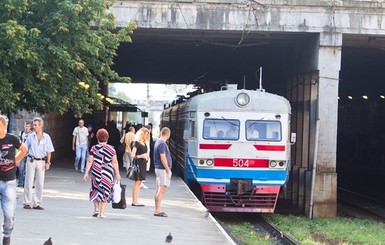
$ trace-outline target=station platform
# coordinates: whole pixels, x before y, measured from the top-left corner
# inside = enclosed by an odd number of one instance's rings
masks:
[[[206,209],[195,197],[179,177],[173,175],[171,185],[166,191],[162,204],[162,211],[168,214],[168,217],[157,217],[153,215],[154,211],[155,175],[149,172],[145,183],[150,189],[141,189],[139,202],[145,204],[145,207],[131,207],[131,193],[133,181],[127,179],[122,171],[122,183],[127,185],[126,195],[127,209],[113,209],[110,202],[106,211],[106,219],[92,217],[93,209],[93,204],[88,198],[90,183],[83,180],[83,174],[61,164],[60,166],[53,166],[46,174],[42,206],[46,210],[29,210],[23,209],[23,188],[17,188],[17,201],[15,227],[11,237],[11,245],[42,245],[50,236],[54,245],[99,245],[122,244],[165,244],[166,237],[171,231],[173,238],[172,244],[198,244],[202,245],[221,244],[236,244],[226,233],[211,215],[207,215]]]

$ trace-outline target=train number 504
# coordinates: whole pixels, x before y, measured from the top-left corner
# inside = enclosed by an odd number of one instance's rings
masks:
[[[233,167],[249,167],[249,160],[247,159],[233,159]]]

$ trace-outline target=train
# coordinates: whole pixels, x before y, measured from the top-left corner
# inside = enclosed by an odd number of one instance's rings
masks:
[[[171,136],[168,143],[174,165],[189,187],[198,186],[202,204],[211,212],[237,212],[260,213],[274,213],[281,188],[287,183],[290,169],[290,149],[295,140],[295,133],[290,133],[290,125],[291,107],[289,101],[281,96],[266,92],[262,89],[252,90],[238,89],[236,84],[229,84],[220,90],[196,95],[177,103],[166,106],[161,114],[161,127],[169,127],[171,131]]]

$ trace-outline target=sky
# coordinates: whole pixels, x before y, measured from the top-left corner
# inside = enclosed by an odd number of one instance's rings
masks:
[[[177,95],[186,95],[187,92],[194,90],[192,85],[179,85],[171,84],[173,85],[157,84],[148,84],[149,89],[149,93],[150,99],[155,100],[164,100],[171,101],[177,98]],[[119,91],[124,91],[130,99],[135,100],[145,100],[147,97],[147,84],[139,83],[133,83],[127,84],[117,83],[113,85]]]

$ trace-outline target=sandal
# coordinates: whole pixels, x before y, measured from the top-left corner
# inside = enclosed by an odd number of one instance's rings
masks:
[[[166,213],[162,212],[158,213],[154,213],[154,216],[161,217],[168,217]]]
[[[93,215],[91,216],[94,217],[98,217],[99,213],[99,211],[94,211]]]

